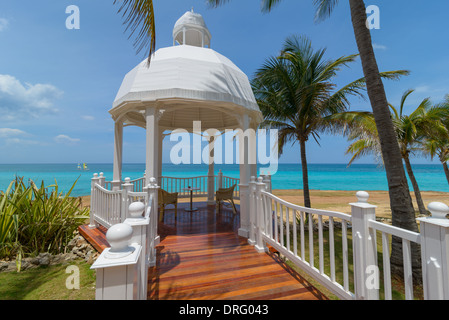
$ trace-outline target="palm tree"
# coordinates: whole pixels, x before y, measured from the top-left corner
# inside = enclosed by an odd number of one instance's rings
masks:
[[[390,204],[392,215],[392,225],[417,232],[418,228],[410,195],[395,130],[391,118],[385,91],[379,71],[372,43],[370,31],[366,26],[367,17],[365,4],[363,0],[349,0],[351,17],[355,38],[360,55],[364,75],[366,79],[366,86],[381,144],[381,149],[389,188]],[[402,273],[402,240],[393,236],[391,257],[392,271]],[[330,16],[339,0],[312,0],[317,7],[316,16],[317,22]],[[412,264],[415,281],[421,281],[421,255],[419,246],[413,245],[412,252]],[[262,0],[262,10],[268,12],[282,0]],[[212,5],[217,6],[230,0],[207,0]]]
[[[449,160],[449,119],[446,115],[446,117],[442,117],[442,122],[445,130],[438,130],[438,127],[434,128],[428,132],[425,138],[421,144],[421,148],[424,153],[430,156],[432,160],[437,155],[443,166],[446,178],[449,184],[449,169],[447,163]],[[447,95],[444,102],[437,106],[445,110],[449,110],[449,95]]]
[[[449,137],[439,136],[436,136],[425,139],[422,143],[422,148],[424,152],[430,156],[432,160],[436,155],[442,164],[446,178],[449,184],[449,169],[447,163],[449,160]]]
[[[346,66],[357,59],[357,55],[344,56],[334,60],[324,60],[325,49],[314,51],[310,40],[305,37],[294,36],[286,38],[280,57],[270,57],[257,72],[252,82],[252,87],[262,113],[265,119],[261,126],[279,129],[279,139],[278,144],[279,154],[282,154],[283,149],[287,142],[299,143],[300,149],[303,183],[304,206],[311,207],[309,189],[306,150],[306,143],[311,137],[318,143],[320,131],[327,129],[325,119],[331,115],[345,111],[349,106],[349,95],[363,96],[365,86],[364,79],[359,79],[337,90],[336,85],[332,82],[342,67]],[[381,73],[384,78],[396,79],[400,75],[408,74],[406,70]]]
[[[121,13],[124,19],[124,23],[126,25],[126,31],[130,32],[129,38],[135,36],[134,47],[138,54],[147,47],[148,64],[151,59],[151,57],[155,50],[156,44],[155,14],[152,0],[114,0],[114,5],[120,1],[120,7],[117,13]]]
[[[389,103],[391,114],[397,136],[401,154],[404,161],[407,172],[413,187],[420,214],[424,215],[427,214],[422,198],[421,193],[410,163],[410,155],[421,150],[420,146],[423,139],[431,130],[441,132],[444,128],[440,120],[445,116],[446,111],[442,108],[432,106],[428,98],[424,99],[414,111],[408,115],[403,114],[406,99],[415,90],[406,90],[401,98],[399,110]],[[354,112],[347,115],[337,115],[333,117],[336,119],[341,116],[342,123],[351,121],[349,139],[354,141],[348,148],[347,153],[354,154],[349,163],[350,164],[355,160],[366,154],[373,154],[381,158],[381,148],[378,133],[372,113],[366,113],[362,116]]]

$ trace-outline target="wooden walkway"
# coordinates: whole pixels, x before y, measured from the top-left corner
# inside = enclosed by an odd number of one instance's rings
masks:
[[[248,244],[247,239],[237,235],[239,216],[233,214],[232,210],[228,208],[221,209],[221,213],[215,213],[215,206],[208,206],[204,203],[194,203],[199,210],[192,213],[184,211],[188,204],[179,203],[176,220],[173,210],[166,210],[163,223],[159,224],[159,230],[161,241],[157,248],[157,265],[149,269],[148,300],[270,300],[274,299],[287,300],[319,300],[327,298],[317,290],[273,253],[257,253],[254,248]],[[94,230],[97,241],[106,230]],[[82,227],[82,234],[89,240],[89,230]],[[103,246],[104,242],[96,246]]]

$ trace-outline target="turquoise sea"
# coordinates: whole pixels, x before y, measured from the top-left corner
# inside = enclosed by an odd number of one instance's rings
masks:
[[[61,191],[67,192],[76,180],[78,180],[72,194],[74,196],[90,195],[90,180],[94,173],[103,172],[107,180],[112,180],[112,164],[88,164],[89,171],[77,170],[77,164],[0,164],[0,190],[4,191],[15,176],[24,177],[26,182],[31,179],[39,184],[43,180],[47,186],[53,184],[56,180]],[[348,168],[345,164],[309,164],[309,184],[311,189],[320,190],[387,190],[387,182],[385,172],[383,168],[373,164],[354,164]],[[437,164],[421,164],[412,166],[421,191],[436,191],[449,192],[449,186],[446,180],[442,166]],[[272,176],[273,189],[302,189],[301,164],[279,164],[278,172]],[[163,164],[163,176],[188,177],[207,175],[207,165],[183,165]],[[142,177],[145,169],[145,164],[123,164],[123,178],[128,177],[132,179]],[[216,174],[220,168],[225,176],[239,177],[239,165],[215,165]]]

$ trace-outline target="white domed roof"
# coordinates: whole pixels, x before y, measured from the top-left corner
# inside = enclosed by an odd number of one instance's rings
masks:
[[[200,14],[193,12],[193,8],[192,11],[188,11],[180,18],[179,18],[175,24],[174,29],[175,30],[185,25],[189,25],[201,27],[204,28],[208,29],[207,28],[206,24],[201,14]]]
[[[164,115],[159,122],[162,126],[173,128],[180,128],[188,126],[187,122],[197,120],[213,122],[208,127],[215,128],[238,127],[232,113],[254,113],[253,118],[261,119],[261,115],[247,76],[233,63],[227,58],[211,49],[186,45],[158,49],[155,53],[148,68],[147,60],[143,61],[126,75],[119,90],[110,112],[115,118],[126,111],[130,104],[143,106],[158,102],[166,106],[175,105],[183,107],[177,108],[176,115]],[[204,112],[206,108],[210,108],[209,113]],[[136,113],[133,117],[137,120],[138,116]],[[202,109],[197,112],[192,110],[196,109]],[[225,114],[218,116],[220,112]]]
[[[210,46],[211,39],[211,35],[202,16],[200,14],[193,12],[193,8],[192,10],[185,13],[175,24],[173,31],[173,36],[174,42],[180,44],[184,44],[201,47]]]
[[[120,118],[129,125],[145,126],[145,108],[154,106],[162,111],[159,121],[160,126],[169,129],[183,128],[188,130],[193,127],[193,121],[201,121],[205,129],[210,128],[221,129],[241,127],[241,115],[249,114],[253,125],[258,125],[262,120],[262,116],[254,96],[248,77],[233,63],[229,59],[209,48],[205,48],[205,44],[210,44],[210,34],[201,15],[197,14],[192,11],[185,13],[176,23],[173,33],[175,41],[184,45],[168,47],[157,50],[152,57],[150,65],[144,60],[126,75],[113,104],[113,108],[109,111],[115,120]]]

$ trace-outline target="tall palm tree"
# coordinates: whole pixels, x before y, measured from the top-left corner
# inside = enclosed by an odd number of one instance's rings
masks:
[[[126,31],[130,32],[129,38],[135,36],[134,47],[138,53],[147,48],[148,63],[150,62],[152,54],[154,53],[156,45],[156,39],[155,16],[154,8],[152,0],[114,0],[113,4],[121,3],[117,13],[121,13],[124,19],[124,23],[126,26]]]
[[[397,136],[401,154],[409,177],[412,184],[419,211],[423,215],[427,214],[422,198],[421,193],[412,168],[409,156],[417,151],[421,151],[420,145],[422,140],[427,136],[430,131],[441,132],[444,128],[440,120],[447,115],[445,109],[438,107],[433,107],[428,98],[422,100],[416,109],[408,115],[404,115],[404,106],[407,98],[415,90],[406,90],[401,99],[399,109],[390,104],[391,114]],[[381,159],[382,157],[378,132],[375,123],[373,113],[366,113],[361,116],[355,113],[342,114],[333,116],[336,119],[341,116],[342,123],[351,121],[349,140],[355,140],[348,148],[347,153],[353,154],[349,164],[360,157],[366,154],[373,154],[377,156]]]
[[[277,128],[279,132],[278,148],[281,155],[286,142],[299,142],[300,148],[303,184],[304,206],[311,207],[309,189],[306,150],[306,143],[311,137],[318,143],[320,131],[327,129],[325,119],[331,115],[348,110],[349,104],[349,95],[363,96],[365,85],[364,78],[355,81],[337,90],[333,80],[341,69],[357,59],[357,55],[344,56],[334,60],[326,60],[324,57],[326,50],[313,50],[311,42],[308,38],[304,37],[291,36],[286,39],[280,56],[267,59],[263,66],[257,71],[252,83],[254,93],[265,119],[261,126]],[[400,75],[408,74],[406,70],[381,73],[384,78],[396,79]]]
[[[418,228],[410,195],[397,139],[391,118],[385,91],[382,81],[374,52],[370,31],[366,25],[367,17],[365,4],[363,0],[348,0],[350,5],[351,18],[356,42],[360,55],[363,71],[366,81],[367,90],[380,140],[389,189],[390,203],[392,214],[392,225],[414,231],[418,231]],[[317,9],[316,16],[317,21],[323,20],[330,16],[339,0],[312,0]],[[393,236],[391,257],[392,271],[402,273],[402,240]],[[421,281],[421,255],[419,246],[413,245],[412,256],[413,273],[415,280]],[[268,12],[282,0],[262,0],[262,10]],[[217,6],[230,0],[207,0],[212,5]]]

